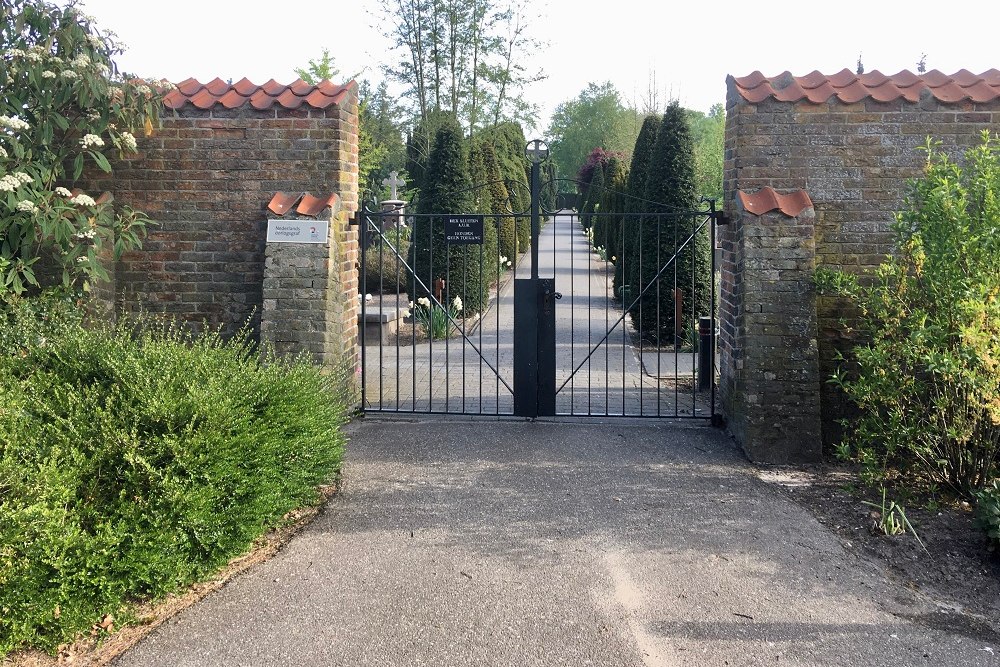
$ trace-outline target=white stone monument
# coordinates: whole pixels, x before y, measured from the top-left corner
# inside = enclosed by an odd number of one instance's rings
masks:
[[[383,179],[382,184],[390,188],[390,198],[381,202],[383,229],[387,229],[397,227],[404,222],[406,201],[399,199],[397,188],[405,187],[406,183],[404,179],[400,178],[398,172],[392,170],[388,178]]]

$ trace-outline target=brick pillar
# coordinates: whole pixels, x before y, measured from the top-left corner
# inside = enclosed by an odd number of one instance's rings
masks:
[[[294,243],[268,242],[265,247],[261,339],[281,354],[309,353],[316,362],[348,374],[354,380],[357,376],[359,353],[358,347],[357,260],[357,232],[349,223],[348,213],[338,208],[330,217],[329,235],[326,243]],[[299,219],[285,217],[283,221]]]
[[[720,402],[729,429],[751,460],[772,463],[819,461],[822,452],[820,402],[820,379],[817,342],[816,296],[812,278],[815,265],[814,210],[805,193],[795,193],[799,206],[787,206],[784,197],[771,190],[760,197],[738,193],[732,224],[720,230],[723,245],[720,356]],[[770,198],[779,203],[773,209],[761,205],[760,200]]]

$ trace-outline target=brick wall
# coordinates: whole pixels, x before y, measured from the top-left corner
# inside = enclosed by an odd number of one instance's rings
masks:
[[[264,254],[267,204],[276,192],[337,192],[347,212],[357,207],[357,87],[350,83],[341,102],[320,109],[303,102],[293,109],[281,105],[282,96],[269,109],[256,109],[248,102],[229,109],[222,87],[215,89],[209,84],[197,90],[213,90],[220,101],[203,110],[191,103],[198,95],[180,96],[179,108],[163,110],[162,126],[149,137],[139,139],[140,154],[116,163],[113,180],[96,183],[94,189],[112,191],[117,201],[145,212],[159,224],[151,229],[140,250],[126,254],[115,268],[116,307],[168,313],[197,324],[203,321],[230,334],[252,316],[258,323],[263,302]],[[240,91],[240,83],[227,91]]]
[[[888,226],[902,203],[907,180],[919,175],[926,156],[919,150],[929,135],[942,142],[942,148],[956,154],[977,143],[982,129],[1000,130],[1000,100],[944,102],[946,95],[924,88],[916,101],[879,102],[870,96],[849,104],[836,95],[816,104],[806,96],[797,101],[780,101],[782,86],[802,86],[787,76],[772,81],[777,95],[763,96],[753,75],[743,80],[728,80],[724,186],[726,211],[734,219],[740,214],[736,202],[737,191],[753,192],[767,185],[781,191],[805,189],[815,206],[815,264],[857,272],[877,266],[891,249]],[[844,339],[837,320],[851,313],[835,299],[818,299],[818,353],[821,378],[827,378],[835,368],[834,354],[851,342]],[[836,389],[821,381],[823,438],[827,444],[840,439],[836,419],[847,410]],[[739,284],[747,270],[731,245],[723,250],[723,289]],[[933,71],[924,78],[931,86],[947,78]],[[737,324],[722,317],[723,336]],[[950,81],[941,90],[952,94],[957,85]],[[971,74],[954,75],[955,83]],[[721,366],[733,361],[730,351]],[[881,75],[871,77],[873,90]]]

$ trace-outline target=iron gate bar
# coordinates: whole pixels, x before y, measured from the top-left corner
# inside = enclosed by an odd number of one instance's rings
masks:
[[[419,285],[428,295],[429,300],[443,310],[449,323],[461,334],[463,339],[496,376],[499,382],[509,391],[513,394],[513,389],[501,375],[498,369],[493,366],[480,349],[472,341],[466,333],[464,325],[460,327],[447,308],[443,306],[433,293],[404,259],[396,247],[387,239],[380,226],[372,220],[372,214],[380,218],[385,217],[385,212],[368,211],[364,206],[361,213],[367,224],[362,225],[362,246],[364,246],[369,233],[374,230],[380,240],[390,249],[395,257]],[[362,280],[366,281],[367,277],[365,252],[362,252],[361,264],[362,274]],[[367,300],[362,297],[362,322],[365,321]],[[365,368],[366,356],[366,345],[362,345],[362,367]],[[367,404],[366,389],[363,382],[362,391],[362,398],[363,404]],[[433,381],[430,386],[429,404],[433,407]],[[430,355],[433,359],[433,338],[429,340]],[[383,401],[381,380],[379,384],[380,394],[380,405]],[[430,249],[432,266],[433,264],[433,243]],[[446,362],[446,375],[449,371],[449,366]],[[380,338],[380,362],[382,346]],[[446,338],[446,361],[448,340]],[[483,333],[480,326],[480,340]],[[463,394],[463,408],[466,399]],[[412,379],[415,386],[415,373]],[[415,336],[412,340],[415,348]],[[448,404],[446,396],[446,413]],[[431,221],[436,216],[430,216]],[[416,394],[414,386],[414,398]]]
[[[667,268],[674,264],[677,257],[684,248],[694,239],[695,235],[710,222],[714,220],[714,215],[706,218],[696,229],[695,234],[693,234],[677,249],[672,257],[660,269],[654,277],[624,311],[622,316],[620,316],[613,326],[590,352],[584,360],[578,365],[574,369],[572,373],[560,386],[556,393],[558,394],[598,349],[610,336],[624,320],[627,312],[637,305],[640,307],[640,322],[639,327],[640,339],[640,352],[642,343],[641,330],[641,298],[653,285]],[[696,212],[697,215],[708,215],[708,212]],[[674,269],[676,273],[676,267]]]

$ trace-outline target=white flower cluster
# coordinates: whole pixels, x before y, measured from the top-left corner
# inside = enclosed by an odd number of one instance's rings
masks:
[[[31,62],[42,62],[42,55],[37,51],[33,49],[24,55],[26,59]]]
[[[505,256],[501,255],[499,258],[499,263],[502,268],[512,268],[512,262]]]
[[[61,72],[61,77],[68,79],[73,79],[78,78],[78,74],[74,70],[68,69]]]
[[[32,183],[33,181],[32,177],[23,172],[14,172],[16,173],[6,175],[0,178],[0,191],[12,192],[22,185],[26,185]]]
[[[63,187],[56,187],[54,190],[56,194],[67,198],[72,196],[72,193],[67,189]]]
[[[130,151],[135,152],[137,151],[137,142],[135,136],[128,132],[122,132],[120,136],[120,140],[123,145]]]
[[[32,201],[28,200],[21,200],[17,205],[17,210],[23,212],[34,213],[38,210],[36,205]]]
[[[84,69],[88,67],[91,63],[90,57],[85,54],[80,54],[70,61],[71,68],[72,67],[80,69]]]
[[[21,57],[25,57],[26,53],[23,49],[13,49],[7,50],[7,54],[12,58]]]
[[[96,234],[97,233],[95,229],[88,229],[87,231],[79,232],[75,235],[81,239],[91,239],[95,238]]]
[[[101,48],[104,46],[103,42],[99,36],[95,34],[89,34],[87,37],[88,42],[95,48]]]
[[[9,157],[7,151],[2,147],[0,147],[0,157],[5,158]]]
[[[80,145],[85,148],[98,147],[103,147],[105,144],[103,140],[100,136],[93,134],[86,134],[80,141]]]
[[[152,91],[150,87],[146,85],[139,85],[137,88],[137,93],[143,96],[148,96],[152,94]]]
[[[53,72],[49,70],[44,70],[41,75],[43,79],[49,79],[56,78],[56,74]]]
[[[79,194],[69,200],[72,203],[81,206],[95,206],[96,204],[95,200],[91,197],[85,194]]]
[[[26,122],[18,118],[4,115],[0,115],[0,127],[16,131],[21,130],[26,130],[30,129],[30,125]]]

